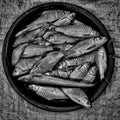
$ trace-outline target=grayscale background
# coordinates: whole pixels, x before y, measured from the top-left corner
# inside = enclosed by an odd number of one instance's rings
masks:
[[[1,60],[0,59],[0,116],[0,120],[120,120],[120,62],[120,58],[116,58],[115,61],[115,66],[114,71],[110,85],[106,90],[92,105],[93,105],[91,109],[89,110],[79,110],[71,112],[60,113],[52,112],[48,112],[37,108],[28,103],[19,96],[18,95],[13,89],[10,85],[4,73]],[[75,4],[81,6],[86,9],[93,13],[96,17],[100,19],[101,21],[105,26],[109,32],[112,38],[114,38],[114,45],[116,54],[120,56],[120,43],[115,41],[120,41],[120,0],[0,0],[0,58],[1,59],[2,47],[6,33],[15,19],[24,12],[30,8],[34,6],[38,5],[42,3],[54,1],[66,2]]]

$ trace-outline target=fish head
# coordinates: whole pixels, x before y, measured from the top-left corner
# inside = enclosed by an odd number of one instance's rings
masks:
[[[81,99],[82,104],[87,108],[91,108],[91,104],[89,100],[87,99],[89,98],[84,97],[82,101]]]
[[[13,72],[13,76],[18,76],[23,74],[27,72],[28,71],[23,71],[21,68],[16,66]]]
[[[39,87],[40,86],[34,85],[30,85],[27,87],[33,90],[33,91],[37,91]]]
[[[104,44],[107,40],[107,38],[103,36],[98,36],[100,37],[95,37],[94,40],[94,44],[98,46],[100,46]]]

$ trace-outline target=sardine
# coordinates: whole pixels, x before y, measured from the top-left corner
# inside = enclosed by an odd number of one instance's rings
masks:
[[[90,27],[85,25],[86,24],[73,24],[75,25],[61,26],[59,27],[53,26],[48,29],[53,30],[54,30],[58,32],[60,32],[66,35],[76,37],[83,37],[98,36],[99,34],[99,33]]]
[[[52,52],[46,55],[48,56],[45,57],[38,63],[32,68],[31,73],[44,73],[49,71],[53,71],[52,70],[54,67],[60,60],[64,55],[62,52]]]
[[[37,95],[44,98],[48,100],[62,99],[68,99],[68,98],[59,88],[53,87],[48,87],[44,86],[43,88],[43,86],[33,85],[29,85],[29,88],[34,91]]]
[[[34,64],[41,60],[41,56],[33,58],[20,59],[16,65],[15,64],[15,68],[13,72],[13,76],[17,76],[25,74],[30,71],[30,70],[33,66]]]
[[[80,41],[80,38],[76,37],[77,38],[73,37],[75,38],[67,36],[60,33],[56,33],[58,34],[55,34],[49,37],[47,40],[48,41],[53,44],[62,44],[66,42],[67,43],[77,43],[75,42]]]
[[[91,67],[86,75],[86,76],[82,79],[87,82],[93,83],[96,77],[96,74],[98,70],[97,66],[92,66],[94,67]]]
[[[58,69],[59,70],[55,70],[51,72],[46,73],[46,75],[54,76],[64,78],[69,78],[69,74],[70,75],[72,71],[71,70],[67,71],[60,70]]]
[[[49,27],[50,25],[47,23],[41,23],[41,24],[28,27],[27,27],[24,29],[18,32],[15,36],[18,37],[21,35],[25,35],[29,34],[32,35],[30,34],[36,35],[37,34],[40,36],[44,35],[44,34]],[[38,34],[38,33],[39,33],[40,34]]]
[[[24,50],[27,45],[27,43],[25,44],[23,44],[14,49],[12,55],[12,65],[14,65],[18,62],[20,58],[22,53],[23,53]]]
[[[88,39],[81,41],[74,46],[69,50],[66,52],[66,58],[72,57],[76,57],[80,56],[84,54],[92,51],[103,45],[107,40],[107,39],[108,38],[104,37],[100,36],[102,37],[96,37]]]
[[[87,108],[90,108],[91,106],[91,104],[89,100],[87,95],[86,94],[82,89],[78,88],[62,88],[62,90],[65,94],[67,96],[74,102]]]
[[[53,25],[58,26],[62,26],[69,25],[75,16],[75,13],[72,13],[70,14],[64,18],[59,19],[53,23]]]
[[[43,85],[52,86],[67,87],[78,87],[76,88],[83,87],[92,87],[96,84],[89,84],[81,80],[80,82],[70,80],[61,78],[55,77],[50,76],[41,74],[28,74],[30,75],[25,75],[21,77],[18,78],[19,81],[23,81],[29,83],[30,84]]]
[[[76,70],[72,70],[74,71],[70,74],[70,78],[79,79],[83,79],[87,73],[88,69],[89,69],[90,63],[84,63],[84,64],[79,66],[74,69]]]
[[[52,10],[48,11],[45,11],[41,14],[39,18],[38,18],[26,27],[31,27],[36,26],[42,23],[50,23],[55,21],[59,19],[61,19],[68,16],[70,13],[66,11],[58,10]]]
[[[22,32],[21,35],[18,36],[18,38],[16,38],[15,43],[14,41],[13,47],[15,47],[19,45],[20,44],[32,41],[34,41],[35,38],[38,37],[40,38],[43,34],[44,36],[44,34],[46,31],[49,25],[48,24],[42,25],[40,28],[27,33],[24,35]],[[41,38],[41,39],[42,39],[43,38]]]
[[[40,45],[42,46],[39,45],[31,44],[27,46],[26,47],[22,55],[22,57],[27,58],[25,57],[30,57],[42,55],[45,53],[53,50],[53,47],[51,46],[44,46]]]
[[[82,64],[87,62],[91,63],[91,64],[95,62],[95,58],[96,52],[95,51],[93,52],[80,57],[69,59],[67,59],[61,62],[59,66],[59,68],[66,69],[73,66],[78,66]]]
[[[96,63],[98,67],[100,75],[101,81],[104,77],[105,78],[104,74],[107,68],[107,57],[106,52],[104,48],[105,47],[102,47],[98,49],[96,59]]]

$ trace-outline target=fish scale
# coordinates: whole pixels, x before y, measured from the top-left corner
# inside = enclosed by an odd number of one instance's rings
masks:
[[[69,50],[67,51],[66,52],[66,58],[75,57],[81,56],[82,55],[86,53],[88,53],[98,48],[104,44],[106,41],[107,43],[107,38],[102,36],[99,37],[98,35],[97,37],[95,37],[81,41],[79,42]]]
[[[22,57],[27,58],[25,57],[30,57],[42,55],[45,53],[53,50],[53,47],[51,46],[37,45],[33,44],[29,44],[25,49],[22,55]]]
[[[20,59],[17,64],[16,64],[13,72],[13,76],[17,76],[22,75],[28,72],[28,70],[29,72],[31,68],[32,70],[33,65],[39,61],[41,60],[41,56],[33,58]]]
[[[16,64],[19,60],[24,50],[28,44],[26,43],[24,44],[23,44],[14,49],[12,55],[12,65],[16,65]]]
[[[96,75],[96,74],[98,70],[97,66],[92,66],[94,67],[91,67],[86,75],[83,80],[91,83],[94,82]]]
[[[84,64],[77,67],[76,67],[70,75],[70,78],[79,79],[83,79],[85,75],[86,75],[88,70],[90,66],[90,63],[84,63]]]
[[[44,73],[50,71],[52,71],[53,68],[64,55],[62,52],[52,52],[50,53],[37,64],[32,68],[31,73],[37,73],[35,72],[39,73],[37,72],[41,73]]]
[[[100,75],[100,76],[101,81],[104,77],[104,74],[107,68],[107,57],[106,52],[104,48],[105,47],[100,47],[97,52],[96,61],[96,63],[98,67]]]
[[[90,27],[84,24],[75,24],[66,26],[54,27],[50,28],[53,29],[58,32],[64,33],[66,35],[76,37],[84,37],[93,36],[97,36],[99,33]],[[92,36],[91,34],[92,32]]]
[[[48,100],[51,100],[60,99],[58,100],[63,99],[68,99],[68,98],[59,88],[51,87],[44,87],[46,86],[42,87],[44,86],[33,85],[29,85],[29,88],[32,90],[38,95]]]
[[[93,63],[95,62],[95,58],[96,52],[91,52],[93,53],[90,53],[86,55],[79,57],[70,59],[66,59],[66,60],[60,63],[59,68],[67,68],[71,66],[77,66],[83,64],[84,62],[88,62],[92,64]]]
[[[91,106],[91,104],[88,98],[88,97],[84,91],[80,88],[62,88],[62,90],[65,94],[65,95],[69,97],[67,98],[69,98],[74,102],[87,108],[90,108]]]

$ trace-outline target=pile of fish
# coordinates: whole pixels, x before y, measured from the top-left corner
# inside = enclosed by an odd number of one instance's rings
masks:
[[[91,105],[88,97],[83,88],[90,88],[96,85],[96,81],[95,83],[97,73],[99,74],[101,82],[104,78],[104,74],[107,68],[107,61],[106,52],[103,46],[104,43],[106,43],[107,39],[106,37],[100,35],[97,31],[90,27],[75,19],[75,13],[70,13],[69,11],[55,10],[47,11],[42,13],[39,17],[20,31],[15,35],[16,39],[13,45],[14,48],[12,56],[12,65],[15,67],[12,75],[18,77],[18,81],[23,81],[28,84],[28,89],[30,89],[38,95],[48,100],[54,100],[59,99],[57,100],[65,99],[63,100],[69,99],[76,103],[90,109]]]

